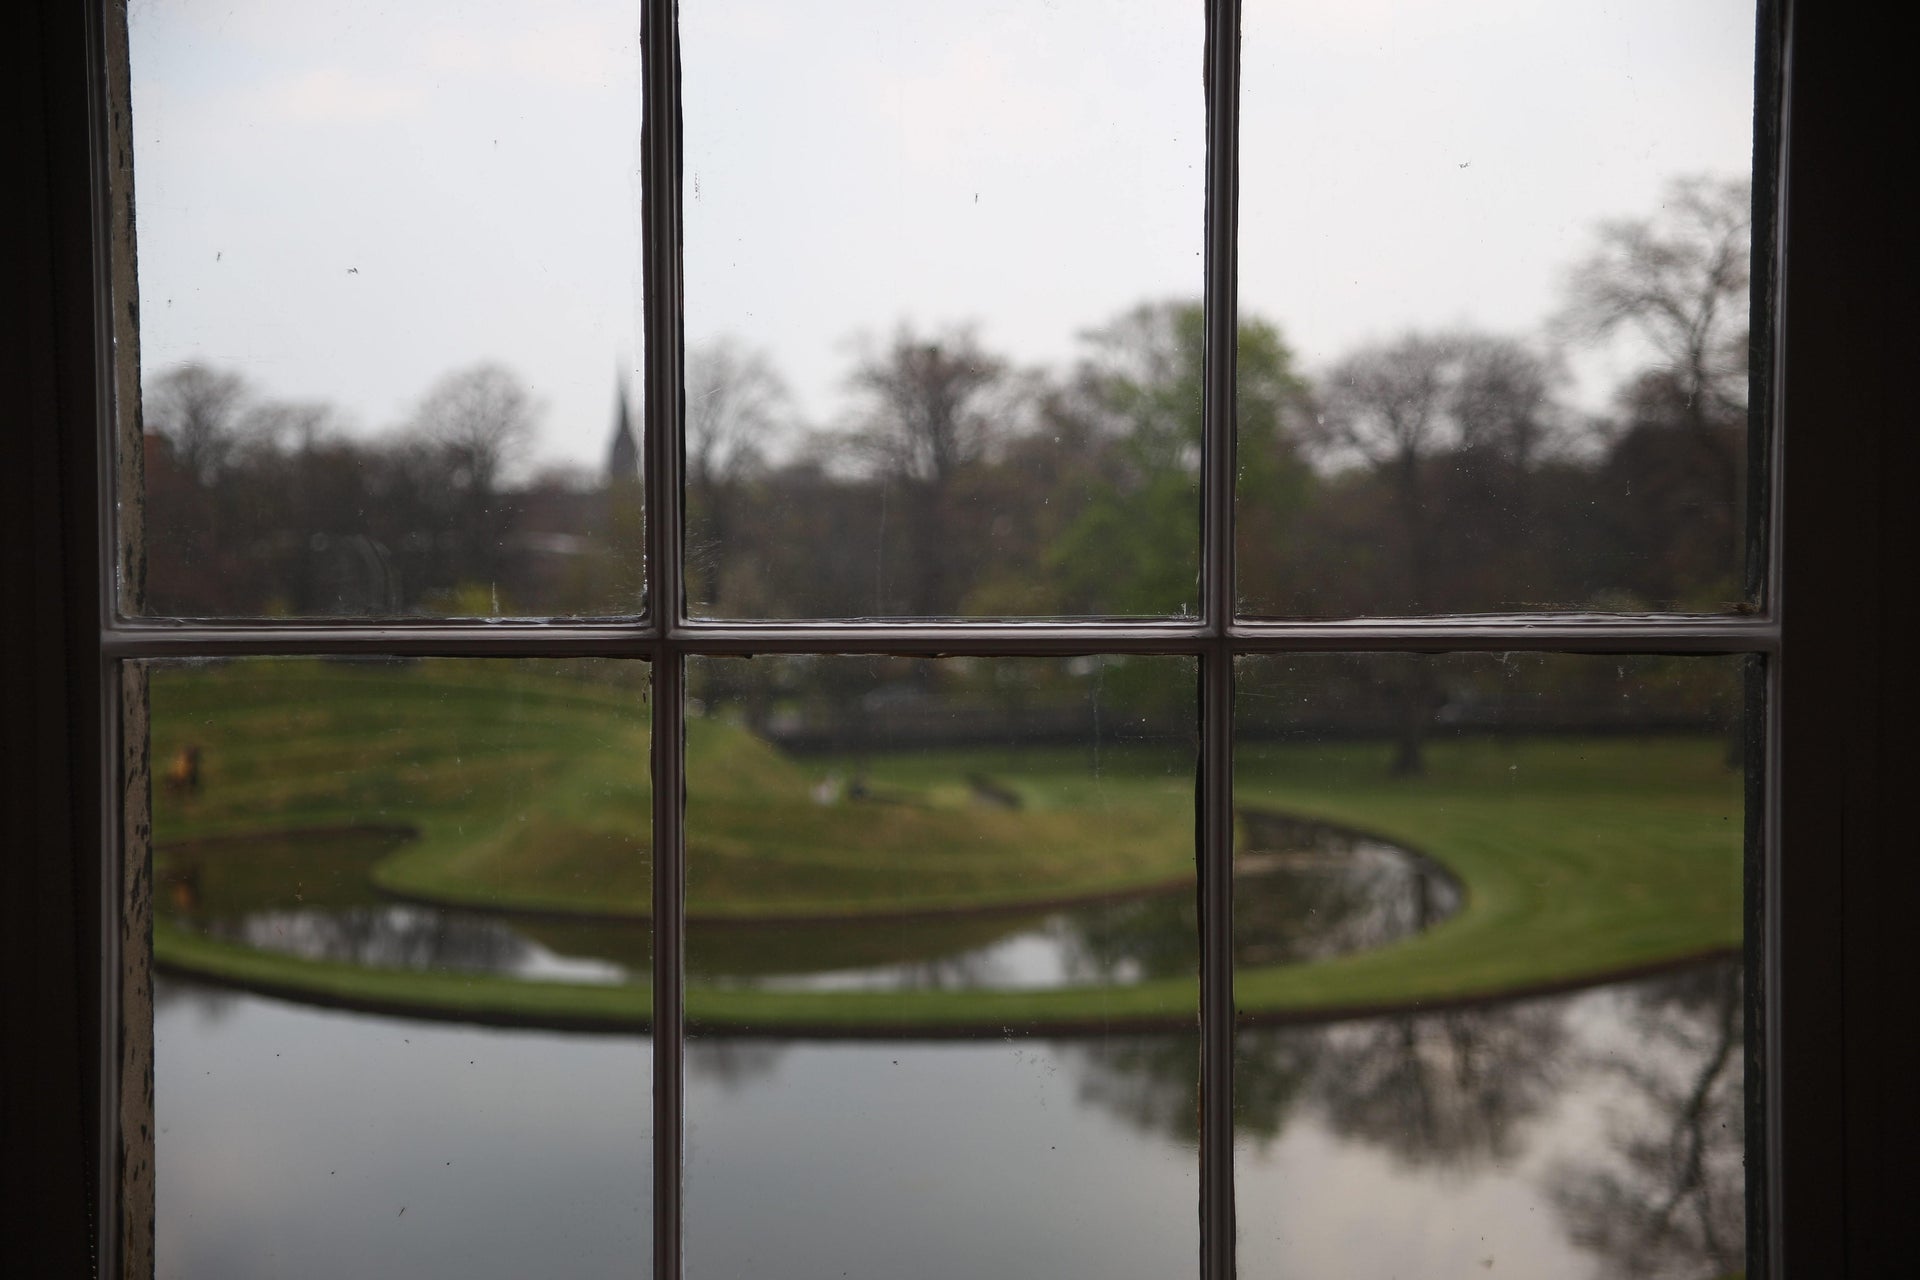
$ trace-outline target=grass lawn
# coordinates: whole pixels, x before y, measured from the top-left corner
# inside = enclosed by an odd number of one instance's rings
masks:
[[[329,826],[413,827],[417,840],[338,858],[300,899],[316,905],[368,890],[471,906],[550,913],[540,928],[563,930],[645,916],[650,901],[648,723],[642,687],[590,681],[563,664],[448,661],[394,664],[270,660],[155,671],[152,688],[155,778],[188,742],[201,747],[202,786],[191,795],[155,782],[156,878],[168,886],[169,848],[222,835]],[[1389,779],[1384,745],[1247,745],[1239,758],[1236,801],[1373,832],[1439,860],[1465,884],[1465,904],[1453,918],[1401,942],[1316,963],[1239,970],[1235,998],[1249,1017],[1394,1007],[1571,984],[1739,945],[1742,795],[1715,739],[1437,741],[1424,777]],[[689,915],[697,938],[703,921],[782,921],[857,916],[999,907],[1178,881],[1192,876],[1191,758],[1146,749],[941,751],[847,760],[790,760],[732,724],[697,720],[689,726]],[[154,940],[161,965],[231,983],[367,1007],[572,1025],[642,1026],[650,1013],[645,986],[595,986],[370,969],[273,955],[189,933],[162,916]],[[1023,992],[808,993],[691,986],[687,1012],[696,1025],[851,1029],[1106,1025],[1194,1021],[1195,983],[1170,978],[1119,986]],[[285,892],[270,841],[238,839],[202,891],[230,905]],[[860,777],[871,799],[821,805],[812,792],[823,780]],[[1019,792],[1018,810],[980,805],[970,775]]]

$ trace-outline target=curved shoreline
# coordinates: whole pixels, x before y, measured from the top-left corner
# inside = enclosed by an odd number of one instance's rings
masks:
[[[694,986],[687,991],[688,1028],[701,1034],[839,1039],[958,1039],[1008,1034],[1067,1036],[1196,1031],[1199,993],[1194,979],[1161,979],[1121,986],[954,992],[802,992]],[[462,974],[369,969],[260,951],[189,935],[164,925],[155,934],[156,965],[161,971],[232,989],[362,1012],[491,1026],[633,1034],[650,1028],[651,990],[646,986],[562,984]],[[1450,980],[1431,963],[1378,975],[1332,984],[1346,995],[1316,1000],[1312,980],[1285,981],[1337,960],[1240,969],[1236,1026],[1303,1025],[1464,1009],[1581,990],[1737,956],[1738,946],[1703,943],[1660,954],[1625,946],[1619,963],[1572,969],[1539,963],[1515,981]],[[1240,810],[1394,848],[1457,886],[1462,899],[1450,921],[1472,916],[1472,882],[1423,849],[1377,831],[1248,805]],[[905,920],[987,914],[1031,914],[1068,905],[1178,890],[1194,882],[1185,876],[1170,884],[1026,902],[884,917]],[[741,927],[795,923],[842,924],[884,918],[869,914],[848,916],[693,919],[701,923]],[[1431,928],[1393,945],[1352,954],[1364,958],[1433,936]],[[335,827],[274,834],[283,839],[357,828]],[[206,839],[229,843],[262,836],[227,833]],[[1377,999],[1351,994],[1381,988]]]
[[[1196,873],[1099,889],[1021,898],[855,911],[685,911],[682,918],[690,927],[747,929],[760,926],[821,926],[1037,915],[1075,907],[1127,901],[1176,892],[1197,886]],[[457,895],[427,893],[392,886],[370,877],[370,886],[379,896],[398,903],[552,923],[647,925],[654,919],[651,912],[471,900]],[[271,841],[291,842],[347,836],[372,836],[417,840],[420,828],[407,823],[341,823],[218,833],[173,840],[155,847],[155,855]],[[1274,821],[1388,847],[1426,873],[1444,881],[1460,895],[1464,910],[1470,887],[1440,859],[1397,838],[1374,831],[1243,804],[1234,810],[1241,822]],[[1235,873],[1247,872],[1240,853],[1234,857]]]
[[[1053,1039],[1105,1037],[1110,1035],[1199,1033],[1197,985],[1190,1013],[1059,1018],[997,1018],[977,1016],[943,1022],[859,1021],[732,1021],[697,1012],[699,987],[688,990],[687,1033],[729,1039],[771,1038],[828,1041],[933,1041],[1005,1039],[1009,1035]],[[290,1001],[318,1008],[470,1026],[616,1036],[651,1034],[650,992],[637,988],[594,988],[636,993],[635,1009],[586,1012],[533,1009],[511,1005],[464,1007],[369,993],[350,996],[293,981],[240,977],[156,958],[157,972],[217,989]],[[1234,1027],[1308,1026],[1461,1012],[1585,991],[1739,959],[1739,948],[1711,948],[1596,974],[1544,979],[1497,991],[1360,1004],[1236,1011]],[[489,979],[543,991],[560,985]],[[1098,996],[1111,989],[1087,988],[1081,991]]]
[[[1038,915],[1071,907],[1144,898],[1176,891],[1194,884],[1193,876],[1185,876],[1135,885],[1039,898],[867,911],[776,913],[717,913],[689,910],[682,915],[686,925],[737,930],[765,927],[848,925]],[[555,923],[647,925],[654,919],[652,912],[617,912],[549,906],[521,906],[467,901],[459,898],[413,892],[375,883],[373,887],[381,897],[399,903],[492,916]]]

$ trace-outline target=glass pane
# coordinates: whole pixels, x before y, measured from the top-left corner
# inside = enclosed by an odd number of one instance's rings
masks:
[[[687,445],[689,600],[698,615],[744,617],[1186,615],[1197,607],[1199,376],[1204,196],[1203,6],[1147,0],[906,4],[853,0],[797,5],[711,0],[682,8],[686,82]]]
[[[1237,753],[1235,1149],[1242,1276],[1421,1275],[1725,1276],[1744,1268],[1742,901],[1746,746],[1742,706],[1744,658],[1321,655],[1241,661]]]
[[[925,661],[825,658],[700,660],[690,668],[688,859],[687,1256],[690,1275],[1182,1275],[1197,1256],[1197,933],[1194,915],[1195,668],[1186,658]]]
[[[1427,4],[1409,0],[1248,0],[1245,22],[1240,228],[1239,601],[1245,615],[1298,617],[1570,610],[1736,612],[1750,608],[1749,372],[1748,326],[1755,15],[1752,0],[1594,5]]]
[[[651,1102],[648,723],[643,664],[605,661],[249,661],[149,666],[153,773],[157,1274],[168,1277],[442,1274],[512,1277],[550,1273],[625,1275],[650,1246]]]
[[[641,359],[638,9],[628,0],[411,4],[187,1],[133,6],[129,15],[145,437],[145,575],[122,600],[126,609],[178,615],[443,615],[638,614],[643,604],[634,393]]]

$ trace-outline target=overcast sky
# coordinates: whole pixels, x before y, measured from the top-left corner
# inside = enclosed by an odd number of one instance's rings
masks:
[[[636,379],[640,356],[639,51],[636,1],[285,4],[279,0],[133,0],[131,20],[144,361],[149,372],[193,357],[241,371],[267,396],[331,401],[362,432],[399,423],[436,376],[485,358],[505,362],[544,403],[543,457],[595,464],[604,453],[616,380]],[[1203,197],[1202,6],[1199,0],[885,0],[684,0],[688,336],[696,344],[724,335],[767,352],[807,422],[828,426],[847,411],[846,375],[859,350],[908,323],[923,331],[970,323],[988,347],[1029,366],[1070,361],[1079,335],[1143,300],[1200,296]],[[1248,0],[1243,60],[1242,310],[1275,319],[1310,371],[1362,341],[1443,324],[1535,332],[1601,218],[1652,214],[1673,176],[1745,174],[1751,150],[1752,4],[1722,0],[1565,4],[1534,0]]]

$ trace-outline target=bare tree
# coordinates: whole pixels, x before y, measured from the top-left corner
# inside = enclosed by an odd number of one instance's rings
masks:
[[[1744,415],[1747,399],[1748,293],[1750,276],[1751,190],[1749,181],[1691,177],[1673,181],[1657,217],[1611,221],[1600,226],[1596,250],[1573,270],[1559,326],[1572,337],[1598,342],[1629,329],[1647,343],[1664,373],[1685,400],[1688,425],[1700,431],[1717,419]]]
[[[1463,448],[1484,457],[1494,457],[1517,474],[1525,474],[1559,443],[1565,430],[1556,394],[1565,376],[1561,363],[1511,338],[1475,334],[1455,335],[1458,362],[1448,408]]]
[[[724,484],[744,478],[764,462],[766,444],[788,415],[788,390],[766,355],[724,337],[692,349],[687,356],[687,468],[690,485]]]
[[[727,588],[728,562],[738,551],[742,532],[736,527],[746,486],[765,465],[767,444],[789,415],[787,388],[767,357],[724,337],[687,352],[686,468],[692,548],[696,566],[703,570],[705,604],[717,609]]]
[[[506,533],[512,518],[502,491],[503,481],[529,453],[537,430],[538,405],[519,379],[500,363],[484,362],[443,376],[420,402],[411,425],[418,447],[411,451],[413,465],[425,468],[443,493],[445,525],[454,545],[454,558],[448,568],[455,583],[497,584],[504,564]]]
[[[1436,334],[1409,333],[1396,340],[1356,350],[1332,367],[1321,381],[1318,411],[1300,433],[1308,447],[1328,466],[1364,465],[1385,480],[1401,523],[1404,575],[1398,589],[1407,608],[1436,607],[1427,475],[1429,461],[1447,452],[1499,458],[1519,472],[1532,465],[1555,431],[1554,391],[1561,375],[1556,364],[1514,339],[1466,332]]]
[[[188,362],[163,371],[143,390],[143,411],[147,428],[167,441],[180,468],[200,484],[211,484],[231,456],[239,437],[241,422],[249,407],[250,395],[243,378],[198,362]]]
[[[309,453],[339,435],[339,415],[332,405],[319,401],[290,402],[268,401],[249,409],[244,418],[245,449],[281,454],[299,455]]]
[[[957,486],[964,472],[984,459],[1010,404],[1003,402],[1011,383],[1005,363],[982,350],[970,330],[958,329],[924,340],[903,325],[883,352],[870,356],[857,367],[851,382],[866,400],[848,440],[857,455],[868,461],[881,485],[907,490],[903,514],[911,567],[905,601],[907,612],[931,616],[955,612],[961,590],[956,559]]]
[[[1696,603],[1701,594],[1721,605],[1739,595],[1738,569],[1748,553],[1745,507],[1745,433],[1748,398],[1751,193],[1748,181],[1692,177],[1673,182],[1657,216],[1608,222],[1599,229],[1595,250],[1572,272],[1558,328],[1572,339],[1598,344],[1631,333],[1650,357],[1615,397],[1621,421],[1613,456],[1635,509],[1621,521],[1620,541],[1636,546],[1635,562],[1655,568],[1650,587],[1655,598]],[[1644,509],[1657,502],[1665,512]]]
[[[509,369],[495,362],[484,362],[443,376],[424,397],[414,414],[413,425],[419,436],[437,450],[447,469],[447,478],[459,491],[488,498],[500,491],[501,479],[526,457],[536,436],[538,405],[520,380]]]
[[[1433,471],[1436,460],[1449,455],[1457,467],[1488,472],[1492,463],[1507,474],[1516,501],[1524,490],[1523,477],[1553,433],[1558,366],[1517,340],[1458,330],[1439,334],[1409,333],[1393,341],[1356,350],[1332,367],[1321,381],[1318,410],[1302,431],[1303,442],[1329,467],[1362,466],[1377,475],[1398,527],[1398,577],[1388,600],[1369,600],[1363,607],[1427,611],[1443,608],[1443,522],[1437,518]],[[1427,664],[1410,664],[1399,692],[1403,721],[1392,772],[1404,775],[1422,772],[1424,739],[1440,700]]]
[[[1007,374],[1004,362],[982,351],[970,329],[957,329],[923,340],[903,325],[885,351],[864,359],[851,380],[868,401],[852,438],[855,448],[881,473],[937,490],[947,487],[962,468],[984,456],[996,420],[992,396]]]
[[[1397,473],[1410,489],[1417,489],[1419,460],[1453,449],[1490,451],[1521,467],[1531,465],[1556,436],[1555,392],[1564,375],[1556,362],[1515,339],[1463,330],[1432,334],[1410,333],[1390,342],[1362,347],[1335,364],[1322,379],[1318,411],[1301,432],[1309,446],[1331,465],[1360,462],[1384,473]]]

